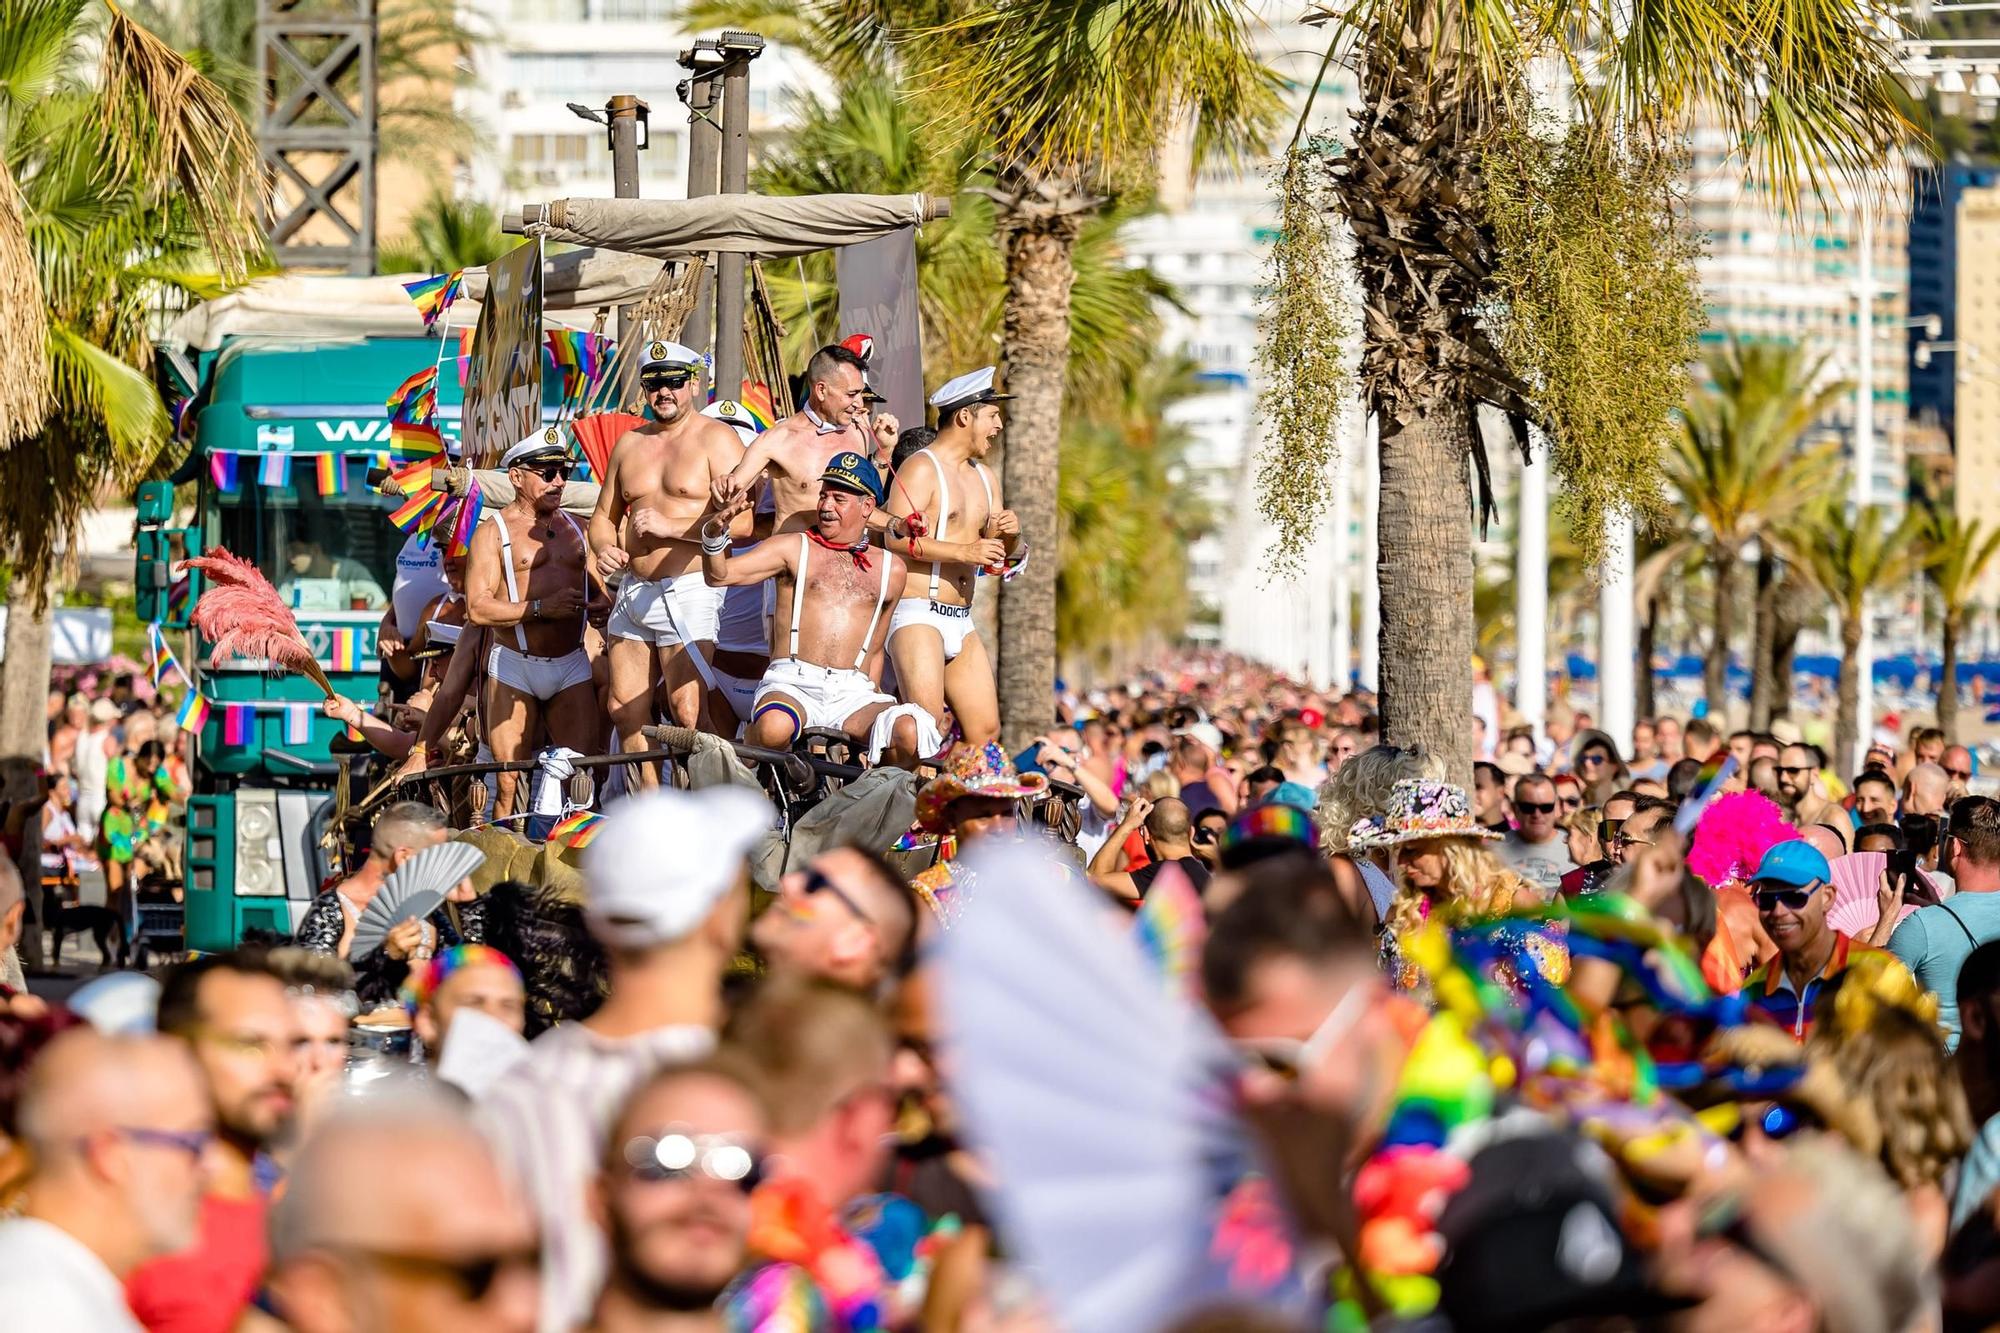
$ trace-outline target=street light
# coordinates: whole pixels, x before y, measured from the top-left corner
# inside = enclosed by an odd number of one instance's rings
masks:
[[[1928,369],[1935,355],[1958,353],[1962,355],[1961,365],[1978,359],[1978,346],[1968,341],[1927,339],[1918,341],[1911,356],[1916,369]]]

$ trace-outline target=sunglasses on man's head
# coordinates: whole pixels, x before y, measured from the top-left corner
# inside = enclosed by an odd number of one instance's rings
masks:
[[[647,392],[653,392],[661,389],[678,390],[687,386],[692,378],[691,372],[683,370],[648,372],[640,376],[641,387]]]
[[[1516,801],[1516,809],[1523,813],[1546,814],[1555,812],[1558,808],[1557,803],[1553,802],[1538,803],[1534,802]]]

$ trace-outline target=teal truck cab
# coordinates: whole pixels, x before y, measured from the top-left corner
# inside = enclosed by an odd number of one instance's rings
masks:
[[[292,608],[305,640],[339,693],[368,702],[378,695],[377,637],[387,615],[412,634],[424,605],[442,586],[433,551],[421,549],[390,521],[397,502],[369,485],[368,472],[387,463],[390,430],[383,400],[410,374],[440,361],[439,337],[426,335],[399,288],[373,319],[354,319],[349,291],[366,304],[388,279],[277,279],[319,294],[309,301],[288,293],[295,315],[290,332],[273,332],[255,319],[211,319],[197,338],[162,343],[162,373],[186,399],[182,420],[190,451],[172,480],[145,484],[138,498],[136,598],[141,621],[161,624],[179,661],[211,708],[196,739],[184,854],[185,941],[190,950],[225,949],[251,928],[290,933],[333,867],[321,845],[340,768],[329,746],[345,729],[321,710],[322,694],[308,678],[247,660],[209,664],[209,646],[190,630],[190,612],[202,589],[198,575],[184,580],[179,561],[219,547],[254,562]],[[456,437],[461,399],[452,338],[439,375],[438,423],[448,442]],[[553,419],[560,400],[558,378],[544,366],[544,418]],[[176,501],[176,485],[193,487],[192,513]],[[313,315],[315,299],[330,313],[322,322]],[[308,340],[298,330],[332,329]]]

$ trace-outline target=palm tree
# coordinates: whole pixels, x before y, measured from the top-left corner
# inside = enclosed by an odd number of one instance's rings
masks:
[[[1839,7],[1774,9],[1751,0],[1579,6],[1543,0],[1360,0],[1320,10],[1332,32],[1328,58],[1342,51],[1361,76],[1350,149],[1303,145],[1284,176],[1294,194],[1324,187],[1351,231],[1362,294],[1360,392],[1379,421],[1382,712],[1388,741],[1426,743],[1466,774],[1472,628],[1472,473],[1484,471],[1474,412],[1484,402],[1542,426],[1586,551],[1601,550],[1605,518],[1622,510],[1661,522],[1660,457],[1670,444],[1702,315],[1687,233],[1678,225],[1678,154],[1697,107],[1743,151],[1755,177],[1789,205],[1809,188],[1840,179],[1860,186],[1893,152],[1921,137],[1907,109],[1893,44],[1876,29],[1877,11]],[[1308,397],[1281,407],[1273,438],[1293,438],[1284,414],[1319,415],[1322,405]],[[1530,74],[1559,70],[1555,104],[1538,105]],[[1539,129],[1538,116],[1567,127],[1553,137]],[[1270,289],[1292,291],[1282,270]]]
[[[434,191],[408,220],[409,232],[381,246],[376,267],[384,274],[419,272],[433,274],[486,265],[513,247],[501,231],[499,211],[485,202],[457,199],[444,190]]]
[[[1941,667],[1936,719],[1949,744],[1957,744],[1958,674],[1958,647],[1965,619],[2000,546],[2000,528],[1989,528],[1977,520],[1963,520],[1947,501],[1924,511],[1920,535],[1927,555],[1924,573],[1938,596],[1941,612]]]
[[[1802,509],[1779,536],[1795,569],[1831,603],[1838,622],[1841,645],[1835,737],[1835,763],[1853,763],[1858,733],[1858,659],[1867,606],[1872,596],[1900,584],[1923,568],[1927,553],[1919,538],[1920,517],[1908,510],[1892,529],[1887,523],[1887,510],[1872,505],[1852,513],[1837,495],[1829,495]]]
[[[721,20],[773,35],[785,33],[818,56],[836,81],[848,85],[895,71],[924,92],[926,112],[967,138],[986,165],[1006,288],[1000,326],[1000,359],[1013,404],[1001,467],[1004,491],[1031,548],[1051,552],[1057,544],[1061,437],[1077,254],[1087,223],[1117,194],[1150,183],[1159,146],[1183,125],[1195,128],[1196,164],[1264,142],[1279,105],[1275,77],[1253,50],[1250,15],[1234,0],[1185,5],[1062,0],[1029,9],[979,0],[914,0],[906,7],[856,0],[709,0],[683,17],[694,26]],[[1002,593],[998,674],[1004,732],[1011,743],[1044,730],[1052,714],[1056,647],[1056,562],[1034,559]]]
[[[1802,449],[1800,442],[1848,393],[1848,385],[1825,378],[1826,356],[1815,357],[1798,344],[1745,340],[1733,335],[1703,358],[1709,383],[1692,395],[1682,415],[1682,428],[1666,459],[1665,476],[1682,513],[1696,518],[1701,528],[1682,540],[1702,549],[1712,576],[1713,616],[1703,683],[1711,717],[1722,718],[1726,711],[1726,674],[1735,603],[1735,574],[1744,547],[1762,530],[1780,524],[1824,490],[1837,465],[1838,448],[1830,442]]]
[[[168,292],[214,295],[256,265],[264,244],[256,222],[261,179],[254,142],[222,90],[113,4],[106,15],[87,0],[0,0],[0,294],[25,293],[27,312],[7,304],[7,323],[32,322],[34,335],[10,346],[9,362],[46,365],[48,411],[23,410],[20,394],[0,399],[0,539],[0,561],[8,569],[6,651],[0,667],[0,760],[37,759],[44,744],[42,707],[49,662],[48,593],[57,583],[62,550],[73,547],[84,515],[109,496],[122,496],[155,466],[173,427],[151,377],[153,319]],[[35,865],[39,827],[31,823],[23,864]],[[23,948],[31,963],[39,955],[40,931],[28,931]]]

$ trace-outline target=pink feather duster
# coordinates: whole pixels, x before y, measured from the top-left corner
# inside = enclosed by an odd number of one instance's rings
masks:
[[[1711,887],[1749,878],[1771,845],[1798,837],[1797,831],[1785,818],[1779,806],[1761,793],[1746,790],[1717,797],[1697,820],[1686,866]]]
[[[186,562],[207,576],[211,585],[199,598],[192,617],[196,630],[215,645],[209,663],[216,666],[229,658],[263,659],[309,676],[332,699],[335,691],[302,637],[295,620],[274,587],[253,563],[219,548],[207,555]]]

